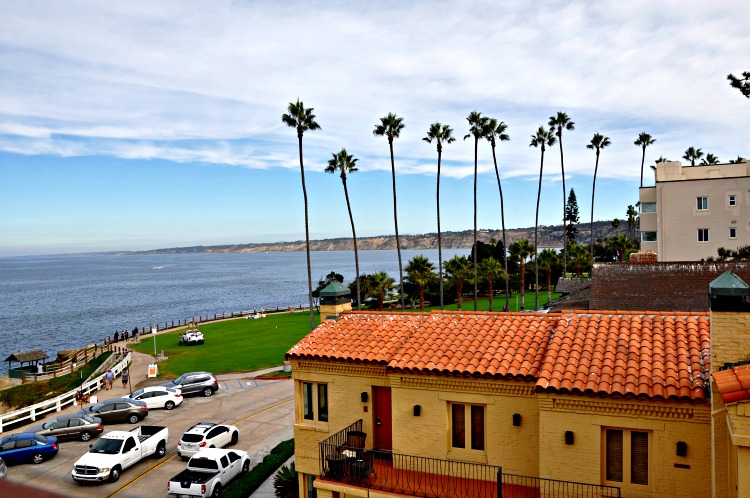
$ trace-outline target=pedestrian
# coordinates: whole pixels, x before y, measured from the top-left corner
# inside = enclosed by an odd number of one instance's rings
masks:
[[[129,380],[129,368],[127,368],[123,371],[122,376],[122,384],[123,388],[126,388]]]
[[[84,397],[82,391],[79,389],[76,394],[76,402],[81,408],[83,405]]]
[[[108,390],[112,389],[113,385],[114,374],[111,369],[108,369],[105,375],[105,377],[107,385],[107,390]]]
[[[114,341],[115,343],[119,341],[119,334],[117,330],[116,330],[114,334]]]

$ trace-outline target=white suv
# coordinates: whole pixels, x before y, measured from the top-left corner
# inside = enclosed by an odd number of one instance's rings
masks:
[[[178,442],[177,447],[178,454],[184,459],[187,459],[202,449],[207,448],[221,448],[227,445],[233,445],[237,443],[239,438],[239,432],[237,427],[232,425],[217,424],[206,422],[202,422],[195,425],[186,431]]]

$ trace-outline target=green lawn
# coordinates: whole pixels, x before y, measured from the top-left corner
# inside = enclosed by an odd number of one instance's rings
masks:
[[[167,377],[177,376],[185,372],[194,371],[209,371],[215,374],[251,371],[283,365],[285,353],[295,344],[309,333],[310,321],[309,313],[304,312],[268,314],[266,318],[256,319],[236,319],[200,324],[199,328],[205,337],[204,345],[184,346],[178,345],[178,336],[181,332],[170,332],[157,335],[155,349],[153,336],[145,335],[139,344],[132,346],[136,351],[148,354],[164,351],[168,359],[159,363],[160,376]],[[525,296],[526,310],[533,310],[535,297],[533,292],[527,292]],[[478,311],[488,311],[490,301],[485,297],[478,300]],[[495,297],[494,302],[494,311],[500,311],[506,302],[503,297]],[[510,311],[517,310],[519,295],[514,293],[510,300]],[[473,300],[469,298],[463,301],[463,311],[473,311]],[[546,292],[540,294],[540,306],[548,301]],[[446,310],[456,310],[456,304],[445,306]],[[439,307],[429,307],[427,311],[435,310]],[[560,295],[553,293],[553,299]],[[319,316],[315,320],[319,324]]]

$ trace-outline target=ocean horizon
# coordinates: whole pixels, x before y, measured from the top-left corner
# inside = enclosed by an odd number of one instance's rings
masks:
[[[79,348],[94,343],[101,343],[115,332],[151,326],[153,316],[160,325],[199,316],[212,316],[216,314],[307,305],[307,273],[305,252],[256,252],[252,253],[122,254],[91,254],[0,257],[0,354],[3,360],[14,352],[41,349],[54,359],[58,351]],[[347,285],[356,277],[353,251],[312,251],[311,256],[313,286],[332,271],[343,275]],[[359,251],[360,273],[366,274],[384,270],[398,281],[398,260],[396,250]],[[437,250],[402,250],[403,266],[416,255],[424,255],[437,266]],[[443,259],[469,254],[469,249],[443,250]],[[8,363],[0,364],[0,375],[7,375]]]

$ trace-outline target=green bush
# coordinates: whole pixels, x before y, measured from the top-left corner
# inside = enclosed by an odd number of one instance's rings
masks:
[[[255,491],[285,463],[294,453],[294,440],[290,439],[280,443],[258,464],[247,473],[239,477],[225,489],[221,491],[224,498],[247,498]]]

